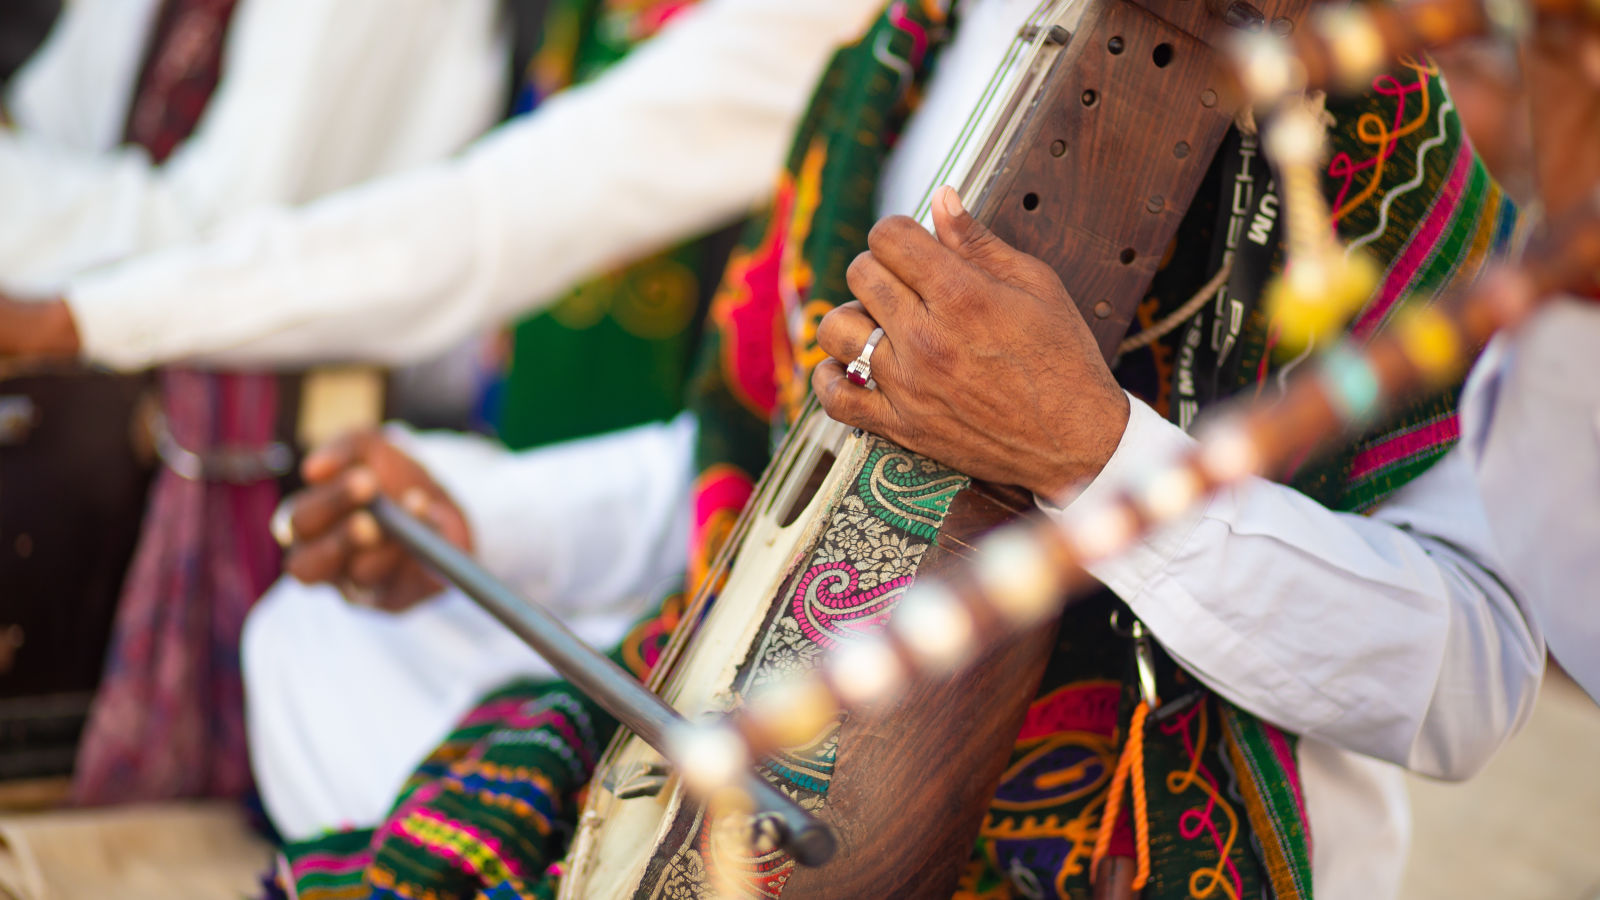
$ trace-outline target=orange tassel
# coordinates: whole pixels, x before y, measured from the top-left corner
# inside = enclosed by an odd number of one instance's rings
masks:
[[[1150,877],[1150,853],[1148,811],[1146,799],[1143,757],[1143,742],[1146,719],[1150,710],[1149,705],[1142,700],[1134,711],[1129,728],[1129,733],[1119,758],[1102,815],[1100,827],[1091,859],[1091,878],[1098,878],[1100,865],[1108,854],[1114,829],[1122,808],[1123,794],[1131,776],[1136,855],[1136,875],[1132,886],[1134,890],[1142,890]]]

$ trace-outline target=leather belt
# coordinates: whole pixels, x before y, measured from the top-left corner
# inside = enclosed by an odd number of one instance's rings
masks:
[[[294,471],[296,454],[294,448],[281,441],[272,441],[259,446],[224,446],[203,451],[190,450],[179,443],[170,430],[165,414],[157,409],[150,412],[148,425],[158,457],[165,466],[186,480],[242,485],[281,479]]]

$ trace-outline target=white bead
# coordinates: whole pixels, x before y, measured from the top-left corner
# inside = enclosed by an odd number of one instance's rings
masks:
[[[1192,506],[1200,496],[1203,486],[1198,475],[1186,465],[1170,465],[1157,471],[1145,480],[1137,494],[1137,501],[1145,518],[1153,523],[1161,523],[1180,516]]]
[[[889,698],[903,685],[907,674],[902,662],[885,640],[880,635],[869,635],[843,644],[832,654],[827,663],[833,684],[841,701],[850,706],[858,706]]]
[[[1137,523],[1131,509],[1120,504],[1103,504],[1098,507],[1077,513],[1065,525],[1072,545],[1081,558],[1088,560],[1097,560],[1109,557],[1124,549],[1137,536]]]
[[[1036,535],[1024,527],[1011,527],[996,532],[980,543],[976,579],[982,594],[1004,618],[1017,625],[1040,621],[1055,610],[1065,582],[1065,573],[1059,572]]]
[[[686,785],[693,791],[703,797],[736,784],[750,768],[752,762],[748,749],[740,736],[725,724],[686,726],[671,738],[676,762],[680,765],[680,773]]]
[[[1300,90],[1305,81],[1304,66],[1293,55],[1284,41],[1263,32],[1240,35],[1235,45],[1233,54],[1239,79],[1253,104],[1271,104],[1283,97]]]
[[[1201,436],[1199,464],[1209,480],[1221,484],[1232,484],[1258,472],[1260,463],[1258,452],[1245,430],[1235,422],[1216,424],[1205,429]]]
[[[895,611],[889,626],[924,668],[938,673],[953,670],[969,658],[975,649],[975,625],[971,613],[956,594],[941,582],[930,580],[914,586]]]
[[[1323,150],[1326,131],[1316,115],[1303,104],[1295,104],[1287,107],[1274,119],[1266,136],[1267,148],[1274,160],[1281,165],[1311,165],[1317,161]]]

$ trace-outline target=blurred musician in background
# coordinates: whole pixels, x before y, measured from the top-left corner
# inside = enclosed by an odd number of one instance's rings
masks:
[[[1463,399],[1463,448],[1472,455],[1491,525],[1510,576],[1532,616],[1542,625],[1554,656],[1592,696],[1600,698],[1600,524],[1600,316],[1599,297],[1585,297],[1541,309],[1515,333],[1499,336],[1488,348],[1469,381]],[[1542,33],[1523,56],[1528,99],[1533,109],[1534,155],[1530,169],[1550,227],[1559,227],[1565,213],[1580,206],[1600,207],[1600,28],[1592,26],[1565,33]]]
[[[290,571],[304,580],[344,585],[368,604],[409,610],[439,589],[360,509],[377,492],[400,499],[539,599],[602,605],[683,566],[670,550],[686,526],[692,535],[691,573],[759,470],[788,400],[802,396],[813,363],[818,394],[835,418],[877,431],[978,476],[1030,487],[1050,511],[1120,483],[1187,445],[1192,414],[1238,390],[1276,391],[1269,322],[1255,304],[1274,257],[1271,222],[1250,228],[1276,198],[1247,134],[1226,143],[1141,316],[1146,327],[1182,305],[1230,258],[1235,267],[1216,303],[1109,370],[1095,351],[1058,275],[1000,243],[936,186],[948,151],[1038,2],[976,0],[950,28],[938,4],[896,5],[838,57],[800,136],[769,218],[736,254],[718,303],[693,417],[545,452],[511,456],[477,444],[445,454],[371,435],[346,440],[307,460],[308,491],[292,505]],[[1209,780],[1208,808],[1226,843],[1163,836],[1154,867],[1169,890],[1213,866],[1238,897],[1261,892],[1273,870],[1249,828],[1277,828],[1287,857],[1325,898],[1394,897],[1409,829],[1397,764],[1440,778],[1471,776],[1528,716],[1543,666],[1543,641],[1508,592],[1457,436],[1452,394],[1426,399],[1287,485],[1254,480],[1093,572],[1111,592],[1068,613],[1062,662],[1035,704],[1041,721],[1055,721],[1091,685],[1124,678],[1134,644],[1111,630],[1109,611],[1124,604],[1164,646],[1161,695],[1181,699],[1173,725],[1148,730],[1146,752]],[[519,686],[492,696],[423,765],[383,827],[295,845],[289,853],[326,885],[327,853],[368,854],[350,877],[420,889],[532,891],[554,851],[545,814],[571,808],[583,765],[599,749],[581,701],[558,688]],[[1381,327],[1396,297],[1468,281],[1508,242],[1515,214],[1466,142],[1434,65],[1413,60],[1354,100],[1330,104],[1334,222],[1343,238],[1362,241],[1386,268],[1380,289],[1356,321],[1358,332]],[[294,835],[372,814],[378,801],[338,787],[371,755],[362,734],[385,734],[383,693],[364,688],[359,657],[304,653],[318,635],[258,615],[249,655],[267,660],[251,683],[274,733],[256,746],[284,761],[273,808]],[[1037,896],[1085,889],[1089,809],[1104,800],[1104,785],[1075,797],[1036,796],[1040,785],[1082,761],[1070,736],[1047,732],[1017,751],[1032,762],[1001,791],[1062,826],[1027,834],[997,805],[961,896]],[[583,188],[585,204],[558,243],[569,267],[637,250],[728,195],[642,152],[563,174]],[[638,107],[675,37],[737,2],[711,3],[593,88],[614,91],[604,120],[635,122],[633,147],[694,148],[692,174],[742,170],[736,151],[751,132],[725,78],[708,78],[661,123]],[[1301,737],[1268,765],[1267,787],[1292,786],[1297,808],[1268,824],[1233,806],[1217,746],[1190,730],[1203,722],[1269,723]],[[838,147],[900,135],[880,172],[830,169]],[[851,196],[808,193],[838,183],[875,183],[858,225],[837,216]],[[844,371],[878,326],[873,390],[845,383]],[[872,228],[865,255],[849,266],[875,216],[931,209],[938,236],[894,216]],[[499,288],[479,288],[470,311],[430,308],[441,326],[504,302]],[[881,136],[840,111],[840,85],[866,85],[863,107]],[[892,117],[912,79],[924,101],[901,129]],[[1371,147],[1359,123],[1368,116],[1405,126]],[[593,230],[613,208],[640,212],[622,231]],[[1109,671],[1078,670],[1073,643],[1111,662]],[[494,858],[494,866],[461,867],[459,840]],[[572,135],[607,126],[570,106]],[[818,200],[834,215],[829,234],[810,231]],[[422,822],[446,822],[451,834],[417,839]],[[1126,711],[1106,725],[1105,741],[1127,726]],[[535,247],[497,253],[505,268]],[[1255,250],[1228,240],[1260,229]],[[410,322],[393,321],[380,334],[410,334]],[[319,746],[324,732],[345,740],[343,749]],[[425,678],[394,665],[392,679]]]
[[[0,285],[13,294],[48,296],[93,268],[197,237],[227,218],[264,206],[305,201],[370,177],[442,158],[481,133],[503,112],[509,76],[500,0],[83,0],[68,5],[46,43],[10,84],[4,101],[12,127],[0,133]],[[291,385],[266,375],[170,370],[163,375],[163,414],[152,441],[168,465],[159,473],[142,537],[121,598],[110,660],[79,755],[75,795],[82,803],[242,793],[249,789],[237,657],[243,615],[278,571],[278,554],[266,528],[280,478],[293,467]],[[115,591],[126,555],[101,565],[110,537],[138,525],[140,492],[109,483],[108,473],[132,467],[137,383],[35,379],[12,386],[35,405],[39,433],[8,441],[7,527],[35,538],[17,586],[49,585],[18,601],[93,612],[72,587],[87,572]],[[4,355],[25,359],[77,343],[97,325],[58,304],[5,302],[0,331]],[[253,299],[213,291],[193,304],[237,320],[250,318]],[[12,510],[34,490],[51,499]],[[32,640],[22,658],[51,644]]]
[[[59,13],[60,0],[15,0],[0,11],[0,85],[4,85],[21,65],[31,56]]]
[[[830,0],[797,6],[768,0],[710,3],[616,74],[571,90],[494,132],[457,159],[404,172],[298,209],[272,205],[207,230],[210,239],[121,259],[27,286],[55,299],[0,298],[0,354],[25,363],[75,358],[125,371],[162,364],[294,368],[330,360],[414,362],[504,321],[559,301],[577,283],[743,213],[763,197],[826,55],[878,11],[879,0]],[[462,598],[446,597],[402,618],[344,604],[340,592],[283,581],[266,597],[256,618],[252,714],[259,722],[254,762],[271,806],[275,771],[339,813],[306,824],[278,802],[280,825],[293,835],[381,815],[408,770],[477,696],[514,674],[548,674],[548,668]],[[513,540],[502,554],[486,541],[479,550],[537,596],[553,598],[597,644],[612,643],[682,564],[611,566],[605,541],[587,561],[574,552],[554,575],[526,559]],[[605,45],[619,27],[633,40],[684,12],[686,2],[606,2],[557,3],[584,48]],[[460,474],[494,502],[517,495],[494,481],[496,444],[461,434],[415,435],[396,430],[397,440],[442,471]],[[638,285],[641,326],[657,333],[681,274],[665,283]],[[372,721],[319,701],[333,682],[352,696],[373,696]],[[298,763],[305,752],[334,754],[338,763],[317,766],[331,778],[312,787]],[[672,483],[645,456],[624,457],[640,483]],[[352,666],[336,676],[293,663],[306,657]],[[342,791],[370,798],[358,814],[336,805]],[[294,709],[300,727],[288,731],[273,711]],[[488,518],[481,531],[509,538],[514,531]],[[559,480],[546,491],[548,508],[561,509]],[[656,535],[650,546],[680,546],[679,537]],[[703,134],[719,135],[718,153],[706,153]],[[534,73],[566,61],[535,58]],[[524,515],[521,503],[496,515]],[[656,431],[685,435],[682,425]]]

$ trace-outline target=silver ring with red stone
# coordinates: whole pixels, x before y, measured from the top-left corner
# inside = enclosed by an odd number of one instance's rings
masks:
[[[872,332],[865,343],[860,355],[846,368],[847,378],[856,385],[870,389],[876,389],[876,383],[872,380],[871,367],[871,358],[878,344],[885,334],[883,328],[877,327]]]

